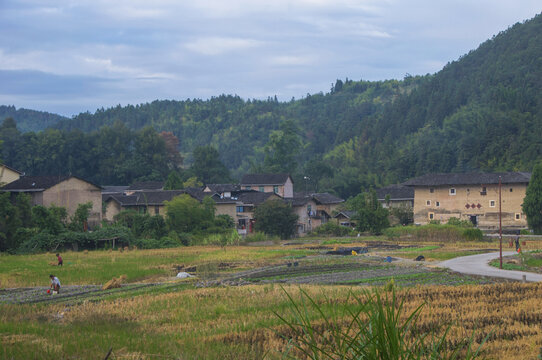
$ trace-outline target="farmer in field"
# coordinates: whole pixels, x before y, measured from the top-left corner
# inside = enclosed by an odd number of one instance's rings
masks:
[[[59,293],[60,288],[61,286],[60,282],[58,278],[52,274],[48,277],[50,277],[51,283],[51,289],[52,289],[58,293]]]
[[[58,266],[63,266],[63,260],[59,253],[56,254],[58,262]]]

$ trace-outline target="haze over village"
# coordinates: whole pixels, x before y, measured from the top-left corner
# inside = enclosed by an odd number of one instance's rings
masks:
[[[542,295],[542,66],[542,16],[538,1],[482,1],[474,3],[352,0],[246,1],[155,2],[7,1],[0,3],[0,342],[0,358],[167,359],[461,359],[494,358],[534,359],[542,356],[539,300]]]

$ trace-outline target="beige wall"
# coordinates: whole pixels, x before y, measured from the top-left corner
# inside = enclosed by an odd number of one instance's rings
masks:
[[[226,215],[230,216],[235,222],[236,216],[236,204],[234,203],[226,203],[228,204],[222,203],[218,203],[214,205],[216,210],[215,213],[216,216],[221,215]]]
[[[276,194],[284,198],[293,198],[293,183],[289,177],[283,185],[277,185],[278,190]],[[274,193],[275,185],[242,185],[243,190],[252,190],[259,191],[269,193]]]
[[[12,182],[17,180],[21,177],[19,173],[8,168],[3,165],[0,165],[0,185],[5,185]]]
[[[72,177],[42,192],[42,200],[41,205],[48,207],[52,205],[61,206],[66,208],[69,216],[72,216],[75,212],[79,204],[90,202],[94,203],[89,217],[89,225],[94,226],[98,225],[101,221],[102,205],[102,200],[101,189],[87,182]]]
[[[110,200],[106,202],[105,209],[105,213],[103,216],[106,221],[112,222],[114,221],[114,217],[121,211],[121,208],[119,203],[113,200]]]
[[[430,220],[430,214],[433,214],[433,218],[442,222],[447,222],[450,217],[454,217],[464,220],[470,220],[471,216],[477,216],[478,227],[488,229],[497,229],[499,225],[499,196],[498,185],[486,185],[486,194],[482,195],[482,186],[470,185],[466,186],[424,187],[415,187],[414,216],[414,224],[427,224]],[[526,192],[527,184],[503,184],[501,193],[502,199],[502,226],[509,228],[522,228],[527,227],[526,217],[522,212],[521,206]],[[451,188],[455,189],[455,195],[450,194]],[[515,219],[517,214],[520,219]],[[467,209],[466,204],[471,205]]]

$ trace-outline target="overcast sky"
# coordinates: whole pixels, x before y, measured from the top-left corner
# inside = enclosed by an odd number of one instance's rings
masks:
[[[542,10],[540,0],[265,0],[29,0],[0,0],[0,104],[53,112],[69,116],[103,107],[141,103],[161,99],[209,98],[223,93],[261,99],[276,95],[281,100],[304,97],[307,93],[328,92],[335,79],[371,80],[402,79],[407,73],[417,75],[437,72],[448,62],[456,59],[489,38],[517,22],[532,18]]]

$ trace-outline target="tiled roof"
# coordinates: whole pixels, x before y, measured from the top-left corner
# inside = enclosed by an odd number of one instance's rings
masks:
[[[498,184],[500,175],[502,184],[523,183],[527,183],[530,181],[531,173],[525,172],[507,172],[503,173],[466,173],[434,174],[429,174],[416,178],[410,180],[404,183],[405,186],[428,186],[461,185],[471,185],[494,184]]]
[[[118,193],[122,193],[128,189],[128,186],[103,186],[102,189],[102,194],[109,194]]]
[[[245,174],[241,180],[241,185],[283,185],[291,175],[284,173],[282,174]]]
[[[335,215],[334,218],[336,218],[340,216],[341,215],[345,216],[345,217],[350,219],[356,215],[356,211],[346,210],[344,211],[342,211]]]
[[[212,192],[219,193],[239,191],[241,187],[237,184],[206,184],[206,188],[207,186]]]
[[[144,182],[137,182],[131,185],[130,186],[127,190],[133,191],[150,190],[162,190],[164,185],[164,181],[148,181]]]
[[[209,194],[204,192],[198,188],[189,188],[181,190],[159,190],[141,191],[137,192],[132,195],[116,194],[102,194],[102,201],[107,201],[111,198],[123,206],[144,206],[142,205],[151,206],[162,205],[166,201],[171,201],[176,196],[186,194],[201,202],[205,196],[209,196]],[[236,201],[232,199],[221,199],[216,195],[211,198],[217,203],[235,203]]]
[[[401,184],[395,184],[376,190],[378,200],[385,200],[386,195],[390,194],[390,200],[414,200],[414,189],[411,187],[405,186]]]
[[[269,197],[276,196],[280,198],[279,196],[273,193],[269,193],[254,191],[243,191],[239,193],[237,197],[237,201],[241,202],[244,204],[251,204],[256,206],[266,201]]]
[[[308,201],[313,200],[317,203],[326,205],[329,204],[336,204],[344,202],[344,200],[331,194],[327,193],[319,193],[299,192],[295,192],[292,203],[293,206],[300,206],[306,204]]]
[[[38,192],[43,191],[52,187],[73,177],[86,182],[95,186],[101,189],[101,187],[97,185],[76,176],[60,175],[62,176],[23,176],[19,178],[19,179],[4,186],[2,189],[3,190],[23,192]]]

